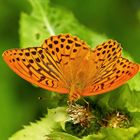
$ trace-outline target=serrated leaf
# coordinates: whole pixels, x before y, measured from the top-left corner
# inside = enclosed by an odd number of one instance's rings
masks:
[[[117,89],[109,93],[108,93],[94,97],[93,99],[91,98],[93,101],[95,103],[101,108],[103,112],[102,113],[110,112],[116,110],[116,111],[118,110],[122,110],[128,112],[126,111],[133,112],[140,112],[140,92],[138,91],[133,91],[131,90],[129,85],[127,84],[124,85]]]
[[[67,119],[66,110],[67,109],[63,107],[59,107],[55,109],[52,109],[48,110],[48,115],[47,115],[39,121],[38,121],[34,123],[30,123],[30,125],[26,126],[23,127],[25,128],[16,133],[10,138],[8,139],[11,140],[46,140],[49,134],[50,134],[54,131],[59,131],[61,130],[62,132],[62,123],[64,123]]]
[[[111,94],[110,100],[109,101],[109,105],[115,109],[116,108],[122,110],[126,110],[130,112],[140,112],[140,104],[139,99],[140,101],[140,92],[132,91],[130,89],[128,85],[129,84],[125,84],[124,86],[120,88],[119,93]]]

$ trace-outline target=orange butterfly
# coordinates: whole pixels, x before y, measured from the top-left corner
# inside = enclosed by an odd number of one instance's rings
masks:
[[[36,47],[21,49],[16,49],[8,50],[3,53],[3,57],[5,61],[11,69],[24,79],[28,81],[33,84],[45,89],[61,93],[69,93],[69,100],[72,101],[76,100],[80,98],[80,96],[89,96],[103,93],[114,89],[120,86],[126,82],[134,76],[139,70],[139,65],[130,61],[127,59],[122,57],[122,49],[120,44],[114,40],[110,40],[98,46],[94,49],[90,49],[90,48],[85,42],[74,36],[67,34],[61,34],[57,36],[52,36],[44,41],[41,47]]]

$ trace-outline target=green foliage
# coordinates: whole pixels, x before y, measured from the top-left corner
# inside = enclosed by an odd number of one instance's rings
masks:
[[[25,126],[23,130],[20,131],[14,135],[13,136],[13,137],[9,139],[12,140],[16,140],[20,139],[23,140],[21,139],[30,140],[43,140],[48,138],[50,133],[52,133],[54,131],[63,131],[63,127],[64,123],[67,118],[66,114],[65,111],[66,113],[66,108],[62,107],[57,107],[59,108],[53,109],[48,110],[48,115],[47,115],[39,121],[35,122],[37,123],[32,123],[28,126]]]
[[[10,140],[14,140],[19,139],[25,140],[32,139],[36,140],[52,139],[57,140],[62,139],[67,140],[71,139],[76,140],[87,140],[96,139],[103,140],[108,139],[106,140],[120,139],[122,140],[138,138],[140,129],[139,128],[139,122],[138,118],[140,117],[140,106],[139,102],[140,96],[139,94],[140,88],[137,81],[140,81],[140,76],[139,73],[137,77],[127,84],[107,94],[101,95],[94,97],[88,97],[87,100],[90,104],[99,114],[95,117],[101,116],[100,120],[102,118],[110,112],[115,111],[119,111],[127,114],[131,119],[130,128],[103,128],[102,126],[98,132],[93,129],[89,130],[86,128],[76,128],[76,125],[74,126],[75,128],[71,128],[70,125],[65,125],[65,121],[68,119],[66,113],[66,108],[60,108],[50,109],[45,117],[39,121],[35,123],[31,123],[30,125],[25,127],[10,138]],[[32,6],[32,10],[31,14],[22,13],[20,21],[20,33],[21,47],[28,46],[26,45],[33,46],[39,46],[43,41],[43,40],[51,35],[63,33],[71,33],[72,35],[76,35],[89,43],[93,48],[98,44],[108,38],[91,31],[83,26],[74,18],[73,14],[64,9],[50,5],[49,1],[41,0],[29,0]],[[126,53],[124,53],[127,58],[131,57]],[[89,134],[85,131],[90,131],[93,130]],[[88,136],[83,137],[82,138],[83,134]],[[51,98],[52,95],[48,96]],[[93,125],[96,126],[96,124]]]
[[[18,25],[14,24],[18,22],[19,11],[26,9],[26,12],[21,12],[20,23],[20,47],[40,46],[44,40],[53,34],[70,33],[77,36],[87,42],[92,48],[109,38],[101,33],[101,29],[105,29],[102,32],[110,33],[116,40],[125,44],[123,52],[125,57],[132,60],[136,60],[140,62],[139,57],[139,45],[138,43],[139,39],[139,25],[133,17],[135,14],[132,5],[130,11],[130,4],[124,6],[125,2],[120,2],[116,0],[112,2],[108,0],[102,5],[98,0],[96,5],[94,1],[82,2],[75,0],[65,2],[53,0],[50,1],[46,0],[29,0],[30,4],[16,0],[13,2],[9,1],[5,1],[6,8],[1,2],[0,9],[1,13],[2,13],[0,18],[3,23],[6,19],[7,24],[3,24],[0,28],[2,29],[1,39],[0,43],[3,48],[0,51],[4,51],[5,49],[17,47],[19,43],[17,43],[17,37],[14,41],[15,36],[17,36]],[[137,74],[133,79],[123,86],[111,92],[93,97],[86,97],[86,99],[90,104],[91,108],[94,110],[93,114],[97,117],[99,121],[112,112],[117,111],[124,113],[129,117],[130,123],[129,128],[112,128],[100,127],[96,130],[93,126],[97,126],[98,127],[96,122],[91,128],[90,130],[76,126],[71,127],[70,122],[64,123],[67,119],[66,108],[66,104],[67,96],[54,93],[46,94],[46,100],[42,102],[45,108],[55,108],[48,110],[48,114],[40,120],[30,124],[10,137],[10,140],[15,140],[19,139],[24,140],[42,140],[47,139],[57,140],[62,139],[67,140],[71,139],[76,140],[112,140],[117,139],[124,140],[128,139],[139,140],[140,136],[140,102],[139,104],[140,96],[140,88],[139,84],[140,78],[140,74]],[[12,72],[8,71],[7,68],[2,62],[1,73],[0,103],[2,107],[1,111],[0,128],[0,139],[3,139],[2,135],[7,135],[9,136],[17,130],[24,124],[34,119],[37,113],[38,104],[36,102],[36,97],[42,95],[38,93],[34,86],[35,91],[28,85],[23,86],[24,82],[15,77],[17,76],[12,76]],[[80,19],[81,23],[74,17],[72,12],[68,11],[68,7],[73,7],[73,12],[75,11],[76,17]],[[82,25],[82,22],[87,25],[94,28],[89,29]],[[130,54],[134,54],[132,58],[125,50],[128,50]],[[94,13],[94,17],[90,17],[92,10]],[[82,13],[86,7],[87,14]],[[139,13],[137,13],[138,21],[140,18]],[[62,4],[66,7],[57,7]],[[14,10],[16,14],[12,15],[12,11]],[[122,18],[127,17],[126,22]],[[85,22],[81,21],[82,16]],[[129,42],[125,43],[125,38]],[[32,13],[27,14],[29,10]],[[119,8],[119,12],[115,10]],[[124,14],[129,13],[129,16]],[[11,6],[14,8],[10,10]],[[32,95],[28,93],[33,93],[33,97]],[[92,29],[97,32],[93,32]],[[127,49],[125,46],[129,46]],[[47,92],[39,90],[42,92]],[[128,12],[131,11],[131,14]],[[127,26],[126,23],[129,23]]]
[[[29,15],[25,13],[22,13],[21,15],[20,26],[20,35],[21,47],[34,46],[39,46],[44,40],[44,38],[46,38],[50,36],[55,34],[56,35],[62,33],[70,33],[79,37],[82,39],[87,41],[90,45],[94,47],[98,44],[106,39],[106,37],[100,35],[92,32],[83,26],[79,24],[72,14],[65,9],[59,8],[54,6],[54,7],[51,6],[48,2],[48,1],[41,0],[37,0],[33,1],[34,0],[29,0],[32,5],[32,9],[33,9],[32,13]],[[30,38],[29,36],[30,34]]]
[[[72,135],[68,133],[65,132],[64,124],[68,117],[66,113],[66,108],[64,107],[59,107],[57,108],[48,110],[48,114],[43,118],[35,123],[31,123],[30,125],[24,127],[24,129],[23,129],[12,136],[9,140],[19,140],[17,139],[24,140],[43,140],[47,139],[58,140],[64,139],[65,140],[90,140],[94,139],[101,140],[113,140],[117,138],[118,139],[122,140],[131,139],[135,140],[139,138],[140,126],[140,122],[139,117],[140,117],[140,113],[133,113],[131,114],[134,119],[133,120],[133,126],[127,129],[123,128],[101,128],[100,132],[98,133],[94,133],[89,135],[82,138],[79,138],[74,135]],[[85,128],[83,128],[82,127],[81,132],[84,131]]]

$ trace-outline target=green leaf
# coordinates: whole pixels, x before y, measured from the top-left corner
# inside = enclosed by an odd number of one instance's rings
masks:
[[[76,137],[66,133],[62,132],[55,132],[51,133],[49,136],[48,134],[48,138],[55,140],[80,140],[80,139]]]
[[[137,134],[139,130],[137,128],[131,127],[127,129],[121,128],[117,128],[113,129],[113,128],[102,129],[101,132],[104,136],[105,137],[100,140],[116,140],[114,139],[118,140],[116,139],[123,140],[127,140],[131,139],[136,140],[134,139],[135,135],[136,134]]]
[[[79,23],[74,17],[72,13],[71,13],[65,9],[59,8],[51,5],[48,1],[44,0],[29,0],[32,6],[32,10],[31,14],[22,13],[21,15],[20,24],[20,35],[21,47],[40,46],[46,38],[50,37],[50,35],[56,35],[62,33],[69,33],[73,35],[75,35],[86,41],[93,47],[95,47],[95,46],[103,41],[105,41],[106,37],[104,35],[100,35],[96,33],[92,32],[88,29],[81,25]]]
[[[102,114],[106,114],[107,112],[111,112],[115,110],[118,111],[116,110],[121,110],[127,113],[128,111],[131,112],[140,112],[140,92],[138,91],[133,91],[131,90],[129,85],[128,84],[124,84],[126,85],[122,86],[119,88],[115,90],[114,90],[111,92],[101,95],[95,96],[97,97],[91,97],[91,101],[89,102],[93,102],[101,108],[101,110]]]
[[[30,125],[28,126],[24,126],[24,129],[23,129],[12,136],[9,140],[43,140],[47,139],[48,135],[52,133],[54,131],[62,131],[64,126],[63,125],[67,119],[66,110],[66,108],[64,107],[59,107],[55,109],[52,109],[48,110],[48,114],[43,118],[41,120],[34,123],[30,123]]]
[[[117,108],[119,110],[126,110],[130,112],[140,112],[140,104],[139,99],[140,101],[140,95],[139,97],[140,92],[132,91],[130,89],[127,83],[126,85],[125,85],[121,87],[120,88],[119,92],[117,94],[117,92],[113,94],[111,94],[109,102],[110,107],[113,107],[114,109]]]

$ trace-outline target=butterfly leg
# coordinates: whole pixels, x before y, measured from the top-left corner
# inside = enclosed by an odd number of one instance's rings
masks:
[[[85,97],[81,97],[81,99],[85,102],[87,110],[89,110],[89,102],[88,102],[83,98]]]
[[[81,97],[78,91],[76,90],[75,90],[74,86],[71,86],[71,88],[69,94],[69,102],[72,103],[76,101]]]

